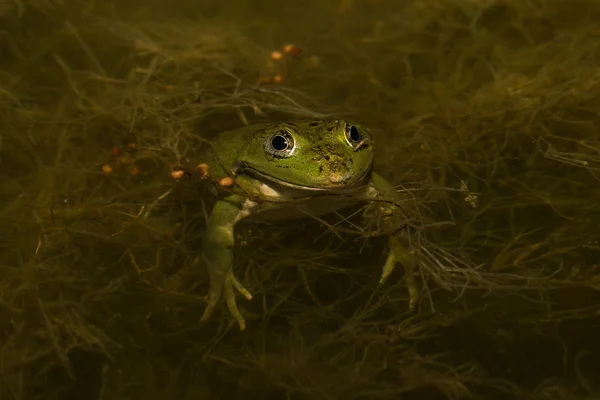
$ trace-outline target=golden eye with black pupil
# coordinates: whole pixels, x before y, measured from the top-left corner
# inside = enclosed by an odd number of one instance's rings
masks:
[[[295,143],[292,134],[287,131],[283,130],[266,138],[265,143],[264,142],[265,151],[273,156],[283,158],[291,156],[295,147]]]
[[[355,150],[359,147],[361,146],[364,141],[364,140],[363,136],[359,130],[356,126],[351,124],[347,124],[345,129],[346,133],[346,138],[348,142]]]

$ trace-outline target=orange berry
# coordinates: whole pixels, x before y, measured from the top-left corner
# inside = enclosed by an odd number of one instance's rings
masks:
[[[209,168],[208,164],[202,163],[200,164],[198,164],[197,167],[196,167],[199,173],[201,179],[207,179],[209,176]]]
[[[288,44],[283,47],[283,51],[287,54],[293,57],[295,57],[299,55],[302,51],[300,48],[292,44]]]
[[[103,165],[102,165],[101,169],[104,174],[109,175],[113,173],[114,171],[111,165],[109,164],[105,164]]]
[[[171,172],[171,177],[176,180],[182,179],[184,177],[185,173],[183,170],[175,170]]]
[[[281,60],[283,58],[283,54],[279,51],[275,51],[271,52],[271,59],[275,61]]]
[[[226,177],[219,180],[218,183],[220,186],[225,187],[232,186],[234,183],[233,179],[230,177]]]

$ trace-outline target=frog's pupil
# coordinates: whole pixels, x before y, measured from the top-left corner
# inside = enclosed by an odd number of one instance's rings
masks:
[[[360,140],[360,133],[357,127],[355,126],[351,126],[350,129],[350,137],[351,141],[356,142]]]
[[[271,143],[273,149],[277,151],[281,151],[286,150],[288,146],[288,142],[286,138],[280,135],[277,135],[272,138]]]

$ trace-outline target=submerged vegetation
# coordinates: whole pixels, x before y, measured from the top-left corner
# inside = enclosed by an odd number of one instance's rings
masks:
[[[385,399],[591,399],[600,397],[599,253],[600,249],[600,3],[592,0],[509,0],[305,1],[296,6],[270,2],[158,1],[96,2],[84,0],[0,1],[0,399],[6,399]],[[376,168],[415,201],[422,240],[418,246],[420,299],[416,312],[407,312],[407,294],[400,267],[381,287],[377,283],[385,253],[378,225],[367,226],[359,214],[376,208],[283,226],[247,226],[239,232],[245,245],[239,249],[236,274],[255,295],[253,302],[239,301],[249,326],[242,334],[225,311],[208,324],[199,324],[209,279],[199,256],[204,222],[214,198],[213,187],[196,169],[200,152],[217,132],[261,120],[322,117],[343,116],[373,127],[377,149]]]

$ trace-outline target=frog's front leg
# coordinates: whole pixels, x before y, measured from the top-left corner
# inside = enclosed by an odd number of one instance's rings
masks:
[[[241,285],[232,273],[235,241],[234,228],[236,223],[248,215],[247,204],[248,200],[241,196],[233,195],[223,200],[219,200],[214,207],[208,222],[203,241],[203,257],[206,263],[210,280],[210,286],[207,305],[201,318],[203,322],[208,321],[223,296],[229,310],[238,323],[241,330],[245,330],[245,321],[238,309],[236,303],[234,288],[251,301],[252,295]]]
[[[409,295],[409,310],[415,310],[419,294],[419,288],[415,279],[415,274],[417,270],[416,260],[414,255],[404,243],[403,236],[406,232],[400,232],[395,234],[390,235],[388,243],[389,247],[388,254],[382,272],[379,283],[382,284],[393,271],[398,262],[405,268],[405,281]],[[383,197],[393,201],[397,204],[388,203],[384,203],[384,214],[392,214],[400,212],[402,214],[407,211],[399,204],[403,200],[398,194],[396,190],[392,184],[377,173],[373,173],[369,187],[370,192],[368,196],[375,199]]]

